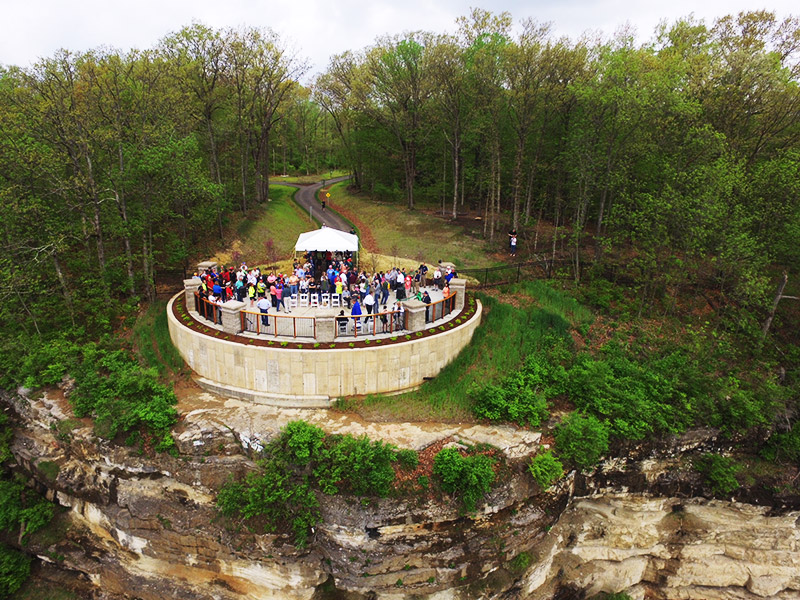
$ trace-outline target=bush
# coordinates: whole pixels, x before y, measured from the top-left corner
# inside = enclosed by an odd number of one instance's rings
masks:
[[[522,369],[501,381],[500,385],[488,385],[479,391],[472,393],[474,404],[473,410],[476,416],[494,421],[503,420],[533,427],[539,426],[549,415],[547,408],[547,399],[562,393],[566,372],[560,362],[563,343],[560,338],[549,338],[547,351],[536,351],[525,359]]]
[[[609,434],[607,426],[592,415],[587,415],[575,412],[568,415],[556,430],[555,435],[556,446],[562,455],[572,461],[582,469],[587,469],[597,463],[602,455],[608,451]]]
[[[285,450],[287,460],[294,462],[300,465],[307,465],[322,447],[322,442],[325,435],[322,429],[304,421],[300,420],[289,422],[285,427],[279,439],[279,445]]]
[[[0,530],[16,534],[22,527],[23,537],[43,528],[52,520],[54,513],[54,505],[43,498],[33,490],[26,487],[20,479],[13,480],[0,480]]]
[[[529,470],[535,482],[543,489],[548,488],[563,475],[563,465],[558,459],[554,457],[552,450],[538,454],[533,457],[529,466]]]
[[[268,531],[291,530],[296,544],[301,547],[306,545],[310,529],[321,519],[315,488],[330,495],[346,490],[360,496],[374,495],[385,496],[390,493],[394,476],[392,464],[398,458],[395,447],[380,441],[371,441],[365,436],[358,438],[348,434],[327,436],[320,428],[303,421],[294,421],[287,424],[279,436],[263,449],[260,473],[250,473],[242,481],[230,480],[219,490],[216,502],[219,512],[226,517],[237,517],[263,527]]]
[[[314,471],[321,489],[328,494],[336,494],[343,485],[355,494],[360,496],[373,495],[384,497],[389,494],[394,477],[394,472],[391,463],[397,459],[393,446],[380,441],[371,441],[365,436],[358,438],[348,435],[331,437],[329,444],[318,459],[319,465]]]
[[[475,512],[478,500],[491,489],[491,485],[495,478],[493,467],[495,461],[490,457],[482,454],[478,454],[465,457],[455,448],[445,448],[438,453],[434,459],[433,473],[440,478],[442,489],[451,494],[460,494],[466,512]]]
[[[237,482],[232,479],[221,488],[217,498],[217,506],[222,515],[230,517],[239,516],[245,520],[261,517],[260,522],[267,531],[274,532],[286,526],[292,531],[295,543],[300,547],[307,545],[309,529],[320,521],[319,503],[306,480],[293,481],[292,473],[288,471],[277,461],[261,461],[262,473],[249,473],[243,482]]]
[[[12,454],[10,450],[10,445],[14,435],[14,431],[12,426],[9,422],[8,416],[4,413],[0,413],[0,463],[10,460],[12,458]]]
[[[622,439],[640,440],[653,433],[671,432],[676,433],[685,429],[694,420],[691,403],[678,380],[650,364],[631,360],[614,342],[604,346],[603,359],[597,359],[587,354],[580,355],[573,366],[569,369],[566,389],[577,408],[607,420],[614,435]]]
[[[733,459],[716,454],[709,454],[702,455],[695,463],[694,466],[696,470],[704,475],[714,494],[726,496],[728,495],[739,487],[739,483],[736,478],[736,475],[740,469]]]
[[[766,459],[773,461],[785,459],[795,464],[800,464],[800,421],[797,421],[789,431],[774,433],[769,439],[766,447],[762,453]]]
[[[413,471],[419,466],[419,455],[415,450],[409,449],[402,449],[397,452],[397,458],[402,468],[406,470]]]
[[[30,560],[27,556],[0,543],[0,598],[5,598],[17,591],[29,577],[30,573]]]
[[[129,353],[120,350],[107,351],[94,344],[88,344],[83,347],[81,364],[73,370],[76,382],[75,389],[69,398],[74,407],[76,416],[92,416],[95,420],[95,431],[102,437],[113,438],[119,434],[141,430],[156,435],[160,440],[169,434],[170,429],[177,419],[177,413],[174,406],[177,402],[174,391],[158,382],[158,373],[153,369],[142,369]]]

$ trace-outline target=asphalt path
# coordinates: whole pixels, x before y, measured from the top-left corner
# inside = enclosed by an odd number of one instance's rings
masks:
[[[311,185],[302,185],[271,180],[269,185],[280,185],[297,188],[298,190],[294,197],[296,203],[307,213],[311,213],[312,217],[316,219],[325,226],[334,228],[349,233],[351,229],[351,225],[340,215],[328,206],[323,211],[321,203],[316,198],[316,194],[323,186],[323,182],[319,182]],[[324,180],[325,185],[328,185],[349,179],[350,175]]]

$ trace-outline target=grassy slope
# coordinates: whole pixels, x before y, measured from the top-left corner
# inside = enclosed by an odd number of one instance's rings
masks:
[[[342,182],[331,187],[331,206],[335,209],[339,206],[358,216],[361,221],[370,228],[381,254],[411,259],[417,262],[424,260],[432,264],[440,259],[452,262],[461,268],[491,266],[495,263],[485,254],[483,240],[471,236],[461,226],[452,224],[440,218],[417,211],[409,211],[400,203],[379,202],[351,193],[347,189],[348,182]]]
[[[379,420],[384,418],[417,421],[421,420],[467,422],[476,421],[472,408],[471,389],[486,386],[519,369],[525,357],[539,345],[551,332],[575,329],[593,321],[592,313],[573,299],[555,290],[544,281],[531,281],[504,290],[498,298],[478,293],[485,310],[482,324],[476,331],[470,344],[435,378],[410,393],[391,396],[375,396],[343,400],[338,405],[338,409],[357,412],[367,418]]]
[[[293,256],[294,245],[299,234],[317,227],[292,199],[297,189],[283,186],[270,186],[271,202],[254,209],[250,214],[239,222],[236,228],[237,239],[225,250],[217,253],[212,259],[224,264],[232,264],[235,251],[250,265],[260,265],[268,263],[265,243],[272,238],[278,259],[287,259]]]

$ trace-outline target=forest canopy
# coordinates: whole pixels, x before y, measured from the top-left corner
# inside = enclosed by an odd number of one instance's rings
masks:
[[[126,305],[154,297],[157,271],[186,269],[204,250],[225,244],[225,225],[233,211],[248,211],[269,199],[269,175],[343,168],[352,171],[351,186],[375,198],[407,207],[441,206],[454,218],[466,212],[482,217],[484,237],[491,242],[506,226],[520,230],[529,253],[567,257],[576,282],[590,261],[599,274],[623,261],[645,298],[663,292],[664,286],[713,288],[719,299],[766,316],[780,271],[794,272],[800,259],[800,21],[761,10],[723,17],[710,24],[689,17],[660,27],[651,40],[640,44],[625,30],[609,38],[556,39],[549,27],[528,18],[514,28],[511,15],[475,10],[458,20],[455,34],[420,31],[379,39],[370,47],[338,54],[308,88],[299,83],[308,67],[272,30],[255,28],[215,29],[196,23],[166,37],[149,49],[123,52],[102,48],[78,54],[65,49],[29,68],[0,68],[0,199],[4,206],[0,279],[3,348],[24,348],[31,336],[52,336],[69,327],[76,336],[109,332]],[[551,248],[538,243],[541,223],[549,225]]]

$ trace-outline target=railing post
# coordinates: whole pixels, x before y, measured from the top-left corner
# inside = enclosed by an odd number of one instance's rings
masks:
[[[316,340],[319,343],[331,343],[335,341],[336,331],[336,325],[335,318],[337,314],[335,310],[326,310],[318,310],[315,320]]]
[[[217,307],[221,312],[222,327],[224,332],[230,334],[238,334],[241,330],[241,325],[242,321],[241,312],[245,307],[245,303],[234,300],[230,300]]]
[[[404,302],[405,312],[407,320],[407,330],[411,332],[423,331],[426,327],[426,309],[431,306],[417,300],[411,300]]]
[[[452,293],[455,297],[454,311],[459,312],[464,308],[465,301],[466,279],[458,278],[452,278],[450,282],[450,288]]]
[[[187,311],[192,312],[197,312],[198,310],[196,303],[195,296],[201,284],[200,278],[192,278],[183,280],[185,293],[185,303]]]

